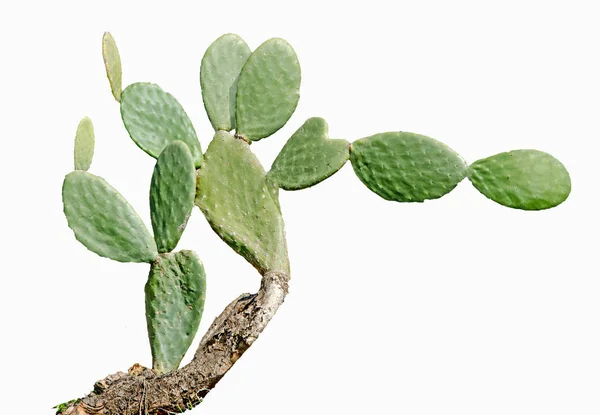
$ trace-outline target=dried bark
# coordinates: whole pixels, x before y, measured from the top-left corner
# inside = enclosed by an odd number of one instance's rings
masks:
[[[288,291],[289,276],[279,272],[267,272],[262,279],[260,290],[255,294],[243,294],[233,301],[214,321],[202,339],[193,359],[189,364],[173,372],[158,376],[151,370],[136,364],[129,369],[128,373],[119,372],[97,382],[89,395],[71,404],[62,413],[68,415],[90,415],[94,414],[111,415],[163,415],[181,413],[198,405],[202,400],[258,337],[283,302]]]

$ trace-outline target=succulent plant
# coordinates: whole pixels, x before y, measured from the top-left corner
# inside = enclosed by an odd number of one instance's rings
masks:
[[[284,226],[279,200],[279,190],[299,190],[314,186],[336,173],[349,159],[357,176],[367,188],[386,200],[411,203],[441,198],[466,178],[485,196],[502,205],[527,211],[552,208],[567,200],[571,187],[568,171],[556,158],[539,150],[513,150],[468,164],[457,152],[435,139],[409,132],[382,132],[350,142],[343,138],[329,139],[327,122],[319,117],[308,118],[289,139],[267,172],[251,149],[251,144],[272,135],[288,122],[298,104],[301,73],[296,51],[283,39],[269,39],[253,51],[237,34],[226,34],[212,42],[202,60],[199,79],[205,108],[215,132],[211,143],[203,154],[194,126],[176,98],[152,83],[134,83],[122,89],[121,61],[114,38],[106,32],[102,44],[106,72],[125,127],[134,143],[157,160],[150,186],[151,234],[128,202],[103,179],[88,172],[94,151],[94,134],[90,119],[82,119],[75,138],[75,170],[65,177],[63,188],[64,212],[76,238],[92,252],[120,262],[149,262],[150,272],[145,286],[147,326],[153,360],[153,370],[133,367],[128,374],[108,376],[90,395],[59,409],[68,414],[101,404],[105,415],[125,413],[124,401],[143,402],[155,413],[176,413],[198,404],[260,334],[285,298],[290,271]],[[194,251],[184,250],[173,253],[185,229],[194,205],[198,206],[218,236],[257,269],[263,278],[259,293],[241,296],[232,302],[207,330],[190,365],[177,369],[199,327],[205,299],[206,285],[204,267]],[[140,378],[146,392],[139,391]]]

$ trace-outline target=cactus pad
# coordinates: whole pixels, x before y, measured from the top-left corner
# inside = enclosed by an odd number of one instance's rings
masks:
[[[258,47],[250,56],[243,67],[238,82],[236,106],[236,132],[251,140],[259,140],[269,136],[281,128],[290,118],[298,104],[301,75],[299,61],[293,48],[283,39],[274,38],[268,40]]]
[[[144,224],[135,211],[122,196],[103,179],[87,172],[75,171],[68,174],[65,178],[62,191],[64,210],[69,225],[78,240],[91,251],[101,256],[122,262],[152,262],[158,257],[157,249],[154,241]]]
[[[548,153],[536,150],[516,150],[502,153],[474,162],[470,168],[469,178],[475,188],[491,200],[508,207],[526,210],[540,210],[555,207],[567,199],[571,190],[571,180],[568,172],[562,163]]]
[[[421,202],[425,200],[438,198],[448,193],[466,176],[468,167],[463,159],[455,152],[446,145],[431,138],[417,134],[402,132],[387,132],[356,140],[351,146],[350,159],[355,172],[361,181],[371,190],[386,200],[402,202]]]
[[[94,134],[94,130],[92,122],[88,117],[84,117],[79,123],[76,134],[74,148],[74,169],[77,170],[87,171],[90,167],[93,159],[95,142]]]
[[[116,101],[120,103],[122,90],[122,70],[120,56],[115,40],[109,32],[105,32],[102,41],[102,52],[107,76],[111,87],[111,91]]]
[[[202,164],[202,155],[201,148],[191,121],[178,101],[171,95],[163,90],[157,85],[149,83],[134,83],[123,91],[121,99],[121,115],[125,126],[134,142],[143,150],[154,158],[158,157],[166,145],[176,140],[181,140],[187,144],[191,152],[196,168]]]
[[[152,225],[156,243],[159,253],[169,252],[175,248],[184,230],[194,205],[196,181],[196,172],[191,154],[186,144],[181,141],[175,141],[166,147],[158,158],[152,178],[150,192],[150,202]]]
[[[221,130],[229,131],[235,128],[235,107],[238,77],[243,66],[251,52],[245,41],[235,34],[225,34],[213,42],[207,50],[202,60],[200,72],[200,80],[204,105],[214,130]]]
[[[226,132],[218,131],[205,153],[205,160],[198,173],[196,202],[217,234],[238,253],[244,257],[262,274],[268,271],[280,271],[287,272],[289,267],[284,237],[284,223],[278,208],[271,196],[262,166],[245,141],[237,138]]]
[[[204,267],[195,252],[183,250],[174,254],[161,254],[152,265],[145,288],[146,312],[147,326],[153,360],[153,368],[160,373],[164,373],[176,370],[191,344],[198,329],[202,315],[205,301],[206,281]]]
[[[349,157],[349,142],[342,139],[328,139],[328,126],[323,118],[310,118],[295,132],[285,145],[274,162],[268,175],[280,188],[287,190],[297,190],[306,188],[317,184],[335,173],[345,164]]]

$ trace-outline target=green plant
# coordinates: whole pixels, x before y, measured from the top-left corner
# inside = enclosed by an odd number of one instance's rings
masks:
[[[529,210],[551,209],[566,200],[570,192],[570,177],[564,166],[549,154],[535,150],[514,150],[468,164],[457,152],[433,138],[406,132],[384,132],[350,142],[343,139],[329,139],[327,123],[321,118],[309,118],[289,139],[267,173],[251,150],[250,145],[275,133],[290,119],[298,103],[301,74],[297,56],[288,42],[274,37],[252,51],[238,35],[226,34],[211,44],[201,62],[200,81],[205,108],[216,134],[204,154],[193,126],[178,100],[152,83],[133,83],[122,90],[120,57],[114,39],[107,32],[103,39],[103,56],[112,93],[120,106],[122,120],[134,143],[157,160],[150,186],[152,235],[126,200],[103,179],[87,172],[92,162],[94,139],[92,123],[87,117],[79,125],[75,141],[75,170],[66,176],[63,187],[64,213],[77,239],[91,251],[119,262],[149,262],[150,272],[145,288],[147,325],[153,360],[152,370],[135,365],[128,372],[112,375],[97,383],[94,391],[84,398],[59,407],[59,413],[84,413],[127,414],[131,406],[155,414],[179,412],[197,405],[261,333],[286,296],[290,271],[278,190],[299,190],[314,186],[339,171],[349,159],[361,183],[384,199],[399,202],[421,202],[445,196],[467,177],[483,195],[507,207]],[[210,326],[190,364],[178,368],[198,329],[203,310],[206,286],[204,269],[196,253],[185,250],[174,253],[195,203],[216,233],[263,276],[259,293],[236,298]]]

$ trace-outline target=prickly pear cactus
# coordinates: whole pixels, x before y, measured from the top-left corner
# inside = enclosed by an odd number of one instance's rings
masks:
[[[181,141],[176,141],[166,146],[158,158],[151,183],[150,194],[150,202],[152,225],[159,253],[169,252],[174,249],[182,235],[194,205],[196,174],[191,153],[186,144]]]
[[[74,171],[66,176],[63,185],[63,198],[64,210],[68,223],[78,240],[91,251],[101,256],[122,262],[153,262],[158,256],[157,247],[150,233],[136,212],[123,197],[103,179],[90,173],[82,171]]]
[[[200,74],[200,80],[204,105],[208,116],[215,131],[221,130],[230,131],[236,127],[235,114],[236,105],[237,85],[241,69],[251,53],[250,49],[242,38],[234,34],[227,34],[220,37],[209,46],[202,60]]]
[[[245,258],[262,274],[268,271],[287,271],[289,267],[285,249],[283,220],[266,182],[266,174],[260,163],[251,151],[248,142],[221,131],[216,133],[205,155],[205,161],[198,173],[196,202],[217,234],[237,252]]]
[[[88,117],[84,117],[80,122],[77,129],[74,147],[74,166],[75,170],[79,170],[86,171],[90,168],[94,154],[95,140],[93,125],[92,121]]]
[[[122,69],[120,55],[115,40],[109,32],[105,32],[102,41],[102,50],[106,73],[108,78],[113,96],[117,102],[120,102],[122,90]]]
[[[121,114],[124,124],[132,139],[142,150],[153,157],[157,158],[166,146],[173,141],[180,140],[187,144],[192,154],[196,168],[202,164],[202,151],[193,126],[189,118],[180,104],[172,95],[162,90],[159,86],[149,83],[135,83],[128,86],[121,95]]]
[[[184,250],[173,254],[161,254],[152,265],[145,288],[147,325],[153,360],[153,368],[160,373],[165,373],[177,369],[187,350],[191,344],[198,329],[204,308],[206,285],[205,271],[203,265],[195,253],[191,251]]]
[[[255,141],[270,136],[285,125],[295,110],[299,100],[299,92],[301,77],[299,61],[293,48],[284,39],[274,38],[268,40],[258,47],[248,58],[241,71],[237,87],[236,110],[236,132],[248,139]]]
[[[192,341],[200,324],[205,298],[205,273],[202,263],[194,252],[186,250],[172,254],[168,253],[177,245],[194,205],[196,182],[196,174],[193,157],[186,143],[179,141],[174,141],[167,145],[158,158],[151,183],[150,204],[155,241],[136,212],[122,196],[103,179],[85,171],[89,167],[93,155],[94,139],[90,120],[86,116],[80,124],[76,135],[74,157],[76,170],[66,175],[63,185],[63,201],[66,218],[77,239],[91,251],[101,256],[122,262],[149,262],[151,267],[146,289],[147,324],[153,359],[153,368],[160,373],[176,370]]]
[[[375,135],[357,140],[352,143],[350,159],[355,172],[361,181],[371,190],[386,200],[401,202],[422,202],[426,200],[439,198],[451,191],[467,174],[468,165],[459,155],[443,143],[425,136],[406,132],[390,132]]]
[[[188,249],[173,253],[184,231],[195,203],[200,208],[214,231],[263,275],[274,270],[263,282],[279,278],[276,299],[256,313],[263,321],[259,333],[282,301],[289,272],[289,263],[279,196],[280,190],[300,190],[317,184],[336,173],[349,159],[356,174],[366,187],[386,200],[401,202],[421,202],[442,197],[453,189],[466,177],[484,195],[502,205],[525,210],[537,210],[555,207],[566,200],[571,190],[571,181],[566,168],[551,155],[537,150],[517,150],[488,157],[468,165],[462,157],[444,143],[422,135],[403,132],[386,132],[355,140],[329,139],[327,123],[321,118],[309,118],[288,140],[267,174],[249,145],[275,133],[290,119],[298,103],[301,72],[296,52],[284,39],[268,39],[253,52],[237,34],[225,34],[212,43],[202,59],[200,81],[205,109],[216,132],[204,155],[191,121],[177,99],[152,83],[134,83],[122,90],[121,60],[113,37],[108,32],[103,37],[102,51],[112,94],[119,103],[122,120],[133,141],[145,152],[157,159],[150,187],[150,206],[153,237],[135,211],[123,197],[103,179],[88,172],[94,152],[94,133],[91,121],[84,117],[77,130],[74,154],[75,171],[66,175],[62,190],[64,212],[77,240],[97,255],[123,262],[146,262],[151,264],[145,290],[147,327],[155,371],[160,374],[176,370],[192,342],[200,324],[205,300],[206,282],[204,267],[196,254]],[[232,362],[220,361],[212,373],[224,374],[238,357]],[[260,293],[255,299],[260,308]]]
[[[315,117],[307,120],[293,135],[284,146],[274,162],[268,175],[270,180],[284,190],[298,190],[313,186],[329,177],[343,167],[349,157],[349,142],[342,139],[328,139],[328,126],[324,119]]]
[[[527,210],[540,210],[554,207],[565,201],[571,192],[571,182],[569,174],[564,165],[550,154],[536,150],[515,150],[509,152],[501,153],[475,162],[470,166],[469,179],[476,188],[487,197],[500,204],[508,207]]]

